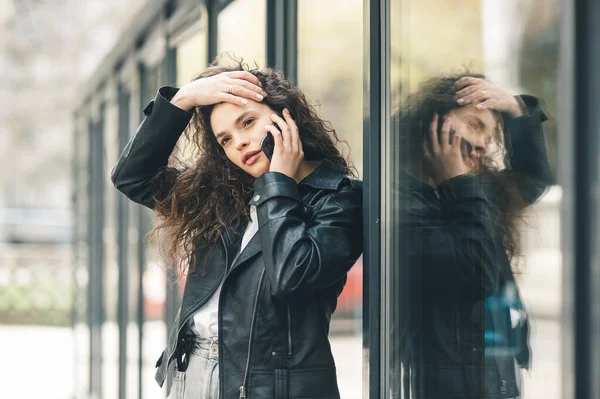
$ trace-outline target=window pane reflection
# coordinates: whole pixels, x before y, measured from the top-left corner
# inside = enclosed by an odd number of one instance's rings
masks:
[[[308,99],[317,109],[322,118],[330,122],[341,140],[347,141],[349,147],[343,143],[339,148],[344,155],[348,155],[360,174],[362,175],[362,101],[363,94],[362,79],[362,1],[332,1],[304,0],[298,2],[298,84]],[[362,345],[361,341],[362,305],[362,258],[350,271],[345,288],[338,300],[338,305],[332,319],[330,335],[332,349],[336,364],[338,380],[341,397],[345,399],[362,398]]]
[[[177,78],[177,86],[181,87],[188,83],[208,65],[207,50],[208,45],[207,38],[207,30],[203,29],[196,33],[178,46],[176,52]],[[186,135],[182,135],[177,144],[172,161],[174,162],[178,160],[182,161],[186,160],[190,160],[192,147],[188,145]],[[202,17],[202,26],[208,26],[208,15],[205,11],[201,13]]]
[[[387,327],[390,351],[385,354],[390,365],[387,397],[439,398],[443,397],[554,398],[560,397],[559,331],[561,283],[561,255],[559,247],[560,187],[554,185],[556,128],[555,110],[558,27],[557,2],[529,1],[460,0],[450,8],[439,0],[409,1],[391,0],[391,70],[392,116],[389,140],[393,169],[389,185],[391,214],[388,233],[395,244],[389,251]]]
[[[203,28],[178,46],[176,52],[177,78],[177,84],[180,87],[192,80],[193,77],[205,68],[207,64],[207,33]],[[207,11],[201,12],[202,20],[202,26],[206,27],[208,24]]]
[[[235,0],[218,14],[218,53],[230,53],[236,57],[240,57],[253,68],[256,62],[261,68],[266,65],[266,52],[265,48],[266,42],[266,0]],[[227,64],[228,58],[224,58],[221,64]]]

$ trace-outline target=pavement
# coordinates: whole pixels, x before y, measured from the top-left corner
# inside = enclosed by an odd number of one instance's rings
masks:
[[[91,399],[86,392],[89,368],[87,349],[89,338],[84,327],[77,329],[50,327],[20,326],[0,326],[0,352],[4,361],[0,363],[0,398]],[[523,399],[541,398],[560,399],[561,377],[559,360],[560,348],[560,326],[558,320],[546,319],[533,319],[531,340],[533,355],[533,370],[523,376],[525,387]],[[334,336],[331,340],[333,353],[336,360],[340,390],[342,399],[362,399],[362,338],[358,336]],[[144,344],[143,397],[149,399],[165,399],[165,390],[156,385],[153,378],[155,359],[162,349],[161,345],[166,333],[160,323],[149,322],[145,329]],[[118,332],[115,325],[107,325],[104,331],[104,347],[103,382],[104,398],[117,398],[118,376]],[[130,343],[128,397],[137,398],[137,331],[133,328],[128,334]]]

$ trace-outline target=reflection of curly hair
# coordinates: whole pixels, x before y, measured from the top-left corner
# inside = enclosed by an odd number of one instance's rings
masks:
[[[192,164],[180,171],[172,167],[165,168],[155,178],[157,197],[156,211],[157,223],[152,231],[151,237],[160,231],[166,250],[165,256],[170,267],[176,267],[183,275],[189,264],[192,271],[196,251],[208,244],[218,241],[222,233],[236,223],[249,220],[249,202],[253,189],[254,178],[237,167],[227,158],[223,149],[217,142],[210,124],[210,118],[214,105],[196,108],[185,135],[192,146],[193,156]],[[336,169],[348,175],[355,175],[354,169],[341,154],[336,145],[341,142],[331,125],[319,117],[300,90],[284,78],[283,73],[270,69],[250,69],[240,60],[233,66],[220,66],[214,63],[198,75],[195,79],[205,78],[225,72],[246,70],[258,77],[267,96],[263,102],[279,114],[286,107],[291,113],[298,127],[306,160],[327,162]]]
[[[399,134],[395,138],[395,152],[399,154],[401,166],[406,169],[420,168],[423,158],[423,141],[427,136],[430,124],[435,114],[444,116],[454,109],[462,107],[453,99],[456,93],[455,82],[463,77],[472,77],[485,79],[483,74],[465,73],[431,78],[422,83],[418,91],[409,95],[393,118],[393,130]],[[504,124],[502,115],[492,110],[496,123],[492,140],[498,150],[490,152],[483,157],[481,167],[482,179],[496,207],[495,224],[500,234],[503,245],[510,261],[520,254],[520,233],[519,226],[524,219],[524,210],[528,204],[524,199],[519,188],[518,181],[519,177],[514,175],[507,169],[502,167],[501,164],[509,165],[508,153],[504,151],[503,134]]]

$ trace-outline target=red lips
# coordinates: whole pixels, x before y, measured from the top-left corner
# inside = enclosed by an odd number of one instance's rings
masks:
[[[245,164],[248,160],[248,159],[261,152],[261,150],[257,150],[253,151],[249,151],[245,153],[242,157],[242,163]]]

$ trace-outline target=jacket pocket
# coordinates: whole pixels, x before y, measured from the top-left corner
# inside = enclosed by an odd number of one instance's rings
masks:
[[[334,367],[323,368],[293,369],[288,370],[287,381],[289,395],[289,399],[296,399],[300,398],[305,399],[311,398],[320,399],[339,399],[340,395],[338,389],[336,371]]]
[[[173,377],[173,381],[170,392],[167,399],[184,399],[185,389],[185,372],[174,371]]]
[[[288,373],[288,369],[274,369],[274,399],[289,399]]]

